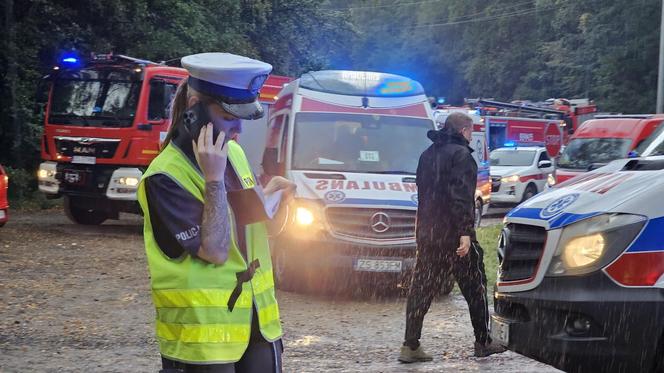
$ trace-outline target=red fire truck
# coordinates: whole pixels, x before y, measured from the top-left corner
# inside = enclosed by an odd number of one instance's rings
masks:
[[[8,210],[9,206],[7,197],[8,185],[9,179],[3,167],[0,164],[0,227],[4,226],[8,220]]]
[[[490,150],[503,147],[526,146],[545,146],[551,158],[558,156],[564,141],[564,132],[561,128],[565,127],[564,112],[552,109],[486,100],[477,100],[477,108],[484,121],[485,125],[489,132]]]
[[[170,105],[178,84],[187,76],[187,71],[181,68],[120,55],[93,55],[86,59],[75,56],[64,56],[47,77],[50,85],[45,115],[45,128],[42,140],[41,154],[43,161],[38,171],[39,189],[50,198],[64,197],[65,214],[75,223],[90,225],[100,224],[108,219],[117,219],[120,212],[140,213],[136,199],[137,186],[144,171],[157,153],[170,125]],[[265,105],[269,104],[286,79],[273,76],[266,84]]]

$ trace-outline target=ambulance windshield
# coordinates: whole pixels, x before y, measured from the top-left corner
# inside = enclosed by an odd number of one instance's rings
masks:
[[[431,144],[426,132],[433,129],[433,122],[428,119],[362,114],[316,113],[300,113],[296,115],[293,154],[293,169],[302,170],[396,174],[415,174],[420,154]]]
[[[128,127],[132,125],[137,105],[140,88],[140,81],[133,80],[131,74],[121,70],[107,70],[79,70],[64,73],[55,80],[53,88],[49,117],[49,123],[70,125]]]
[[[605,164],[617,159],[625,158],[628,154],[632,140],[623,138],[578,138],[570,141],[557,163],[558,167],[566,169],[587,169],[595,164]]]

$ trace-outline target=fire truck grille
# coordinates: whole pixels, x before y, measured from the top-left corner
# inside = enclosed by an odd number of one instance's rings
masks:
[[[516,224],[508,224],[504,230],[500,245],[502,246],[499,251],[500,268],[499,277],[499,281],[515,281],[528,279],[534,276],[545,246],[547,234],[544,228],[535,226]]]
[[[491,178],[491,192],[494,193],[498,192],[500,188],[501,184],[501,177],[493,176]]]
[[[415,237],[415,228],[416,210],[355,208],[347,207],[331,207],[326,209],[326,215],[328,223],[335,234],[364,239],[376,239],[380,240],[397,239],[406,239]]]
[[[59,154],[69,157],[76,156],[85,156],[99,158],[113,158],[117,150],[120,141],[110,139],[107,141],[100,141],[82,142],[75,139],[56,139],[56,149]]]

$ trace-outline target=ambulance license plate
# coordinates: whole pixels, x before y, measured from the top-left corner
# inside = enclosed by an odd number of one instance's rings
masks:
[[[79,164],[96,164],[96,158],[91,156],[73,156],[72,159],[72,163]]]
[[[491,320],[491,336],[492,340],[501,345],[507,346],[509,343],[509,338],[510,324],[495,317],[495,315],[492,315]]]
[[[385,260],[363,259],[357,259],[355,266],[355,271],[376,272],[401,272],[402,268],[402,262],[398,260]]]

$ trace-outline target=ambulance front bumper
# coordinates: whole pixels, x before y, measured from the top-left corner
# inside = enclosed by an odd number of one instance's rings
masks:
[[[495,314],[492,318],[492,338],[514,351],[567,371],[596,371],[617,372],[650,371],[656,357],[658,343],[662,341],[664,329],[664,291],[655,288],[629,289],[618,286],[601,272],[581,277],[547,278],[534,290],[523,292],[498,292],[494,294]]]
[[[360,276],[374,274],[382,274],[390,276],[409,278],[415,266],[416,243],[390,245],[382,244],[355,243],[338,239],[325,234],[314,237],[300,237],[294,234],[287,234],[280,245],[288,250],[289,261],[293,260],[298,268],[309,268],[345,276],[352,275]]]

